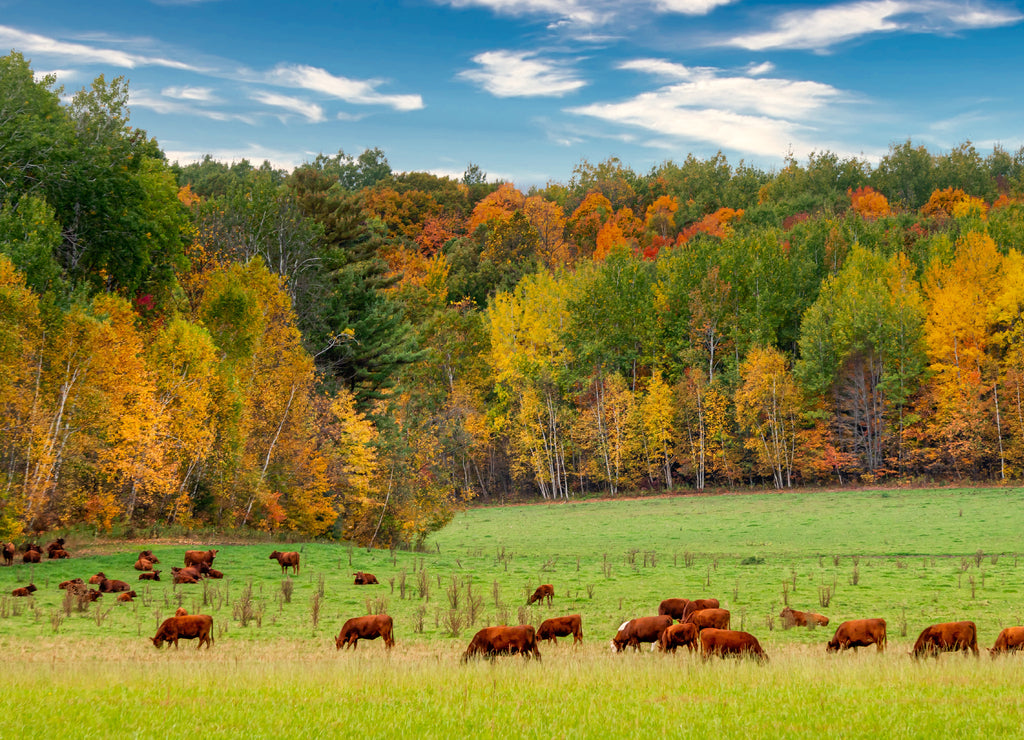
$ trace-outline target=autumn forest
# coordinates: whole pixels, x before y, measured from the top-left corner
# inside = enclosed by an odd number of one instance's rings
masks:
[[[905,140],[875,162],[823,152],[769,171],[715,157],[682,156],[640,174],[618,159],[579,163],[567,181],[524,192],[469,165],[461,179],[392,170],[382,150],[322,155],[290,172],[243,161],[169,164],[156,141],[129,123],[127,80],[101,78],[71,96],[16,53],[0,58],[0,538],[85,523],[104,531],[161,524],[253,528],[390,546],[414,546],[468,501],[560,499],[631,492],[1020,479],[1024,470],[1024,151],[979,153],[969,141],[943,154]]]

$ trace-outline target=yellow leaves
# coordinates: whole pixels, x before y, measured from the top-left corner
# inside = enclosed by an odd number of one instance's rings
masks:
[[[890,215],[891,211],[888,201],[885,196],[868,186],[864,186],[854,190],[848,188],[847,193],[851,201],[851,208],[865,219],[874,219]]]
[[[927,202],[921,209],[922,215],[952,217],[957,219],[974,218],[982,220],[986,217],[988,208],[983,199],[966,194],[962,189],[951,187],[934,191]]]
[[[524,195],[509,183],[503,183],[497,189],[480,200],[475,207],[467,223],[467,232],[472,234],[481,226],[492,220],[506,221],[517,211],[523,208],[526,200]]]
[[[177,193],[177,197],[180,202],[187,207],[190,207],[200,202],[202,198],[193,192],[190,185],[186,184],[178,189]]]

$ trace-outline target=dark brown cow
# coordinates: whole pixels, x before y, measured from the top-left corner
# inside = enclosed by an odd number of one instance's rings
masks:
[[[65,550],[61,549],[59,550],[51,551],[49,555],[50,559],[70,559],[70,554]]]
[[[683,620],[684,623],[694,624],[699,631],[709,628],[724,630],[729,630],[731,614],[728,610],[719,608],[708,608],[689,613]]]
[[[702,656],[705,661],[715,655],[724,658],[729,655],[736,655],[742,657],[754,657],[760,662],[765,662],[769,659],[756,638],[751,634],[746,632],[709,628],[701,631],[700,636],[702,651]]]
[[[665,615],[635,618],[622,624],[611,642],[615,652],[622,652],[627,645],[639,650],[639,643],[653,643],[657,642],[663,631],[673,623],[672,617]]]
[[[540,661],[541,657],[537,646],[535,629],[530,625],[520,625],[518,626],[499,626],[483,628],[475,634],[462,658],[463,663],[467,662],[472,657],[479,655],[493,660],[498,655],[522,654],[526,660],[532,656]]]
[[[574,639],[574,645],[581,643],[583,638],[581,624],[581,615],[575,614],[566,616],[544,619],[536,633],[537,640],[549,640],[557,644],[557,636],[566,637],[572,635]]]
[[[670,598],[662,601],[659,606],[658,614],[671,616],[675,620],[682,620],[687,606],[691,600],[684,598]]]
[[[37,550],[29,550],[23,554],[23,563],[27,564],[34,563],[41,563],[41,553]]]
[[[53,553],[58,550],[63,550],[64,548],[65,542],[64,538],[57,538],[47,546],[46,550],[52,560],[54,557]]]
[[[197,649],[201,648],[205,641],[208,650],[213,643],[212,626],[212,617],[208,615],[171,616],[163,622],[159,628],[156,635],[151,640],[155,647],[160,648],[165,641],[172,644],[177,648],[179,639],[199,639]]]
[[[5,565],[9,566],[13,565],[14,556],[17,551],[17,549],[13,542],[7,542],[2,549],[3,560]]]
[[[537,588],[527,601],[527,605],[531,605],[536,602],[546,599],[549,606],[551,606],[554,594],[554,589],[552,584],[543,584]]]
[[[788,629],[794,626],[803,627],[826,626],[829,624],[829,618],[818,613],[798,611],[786,606],[780,613],[784,629]]]
[[[60,589],[65,590],[72,586],[84,586],[85,582],[80,578],[73,579],[61,582],[58,587]]]
[[[184,577],[189,577],[193,579],[197,582],[209,573],[210,567],[205,564],[201,564],[182,568],[171,566],[172,573],[176,576],[180,575]]]
[[[977,631],[975,623],[971,621],[961,621],[935,624],[924,629],[917,640],[911,653],[914,658],[933,656],[937,658],[939,652],[950,652],[960,650],[966,651],[971,650],[977,658],[979,652],[977,642]]]
[[[98,586],[101,593],[112,593],[127,592],[131,590],[130,585],[126,582],[119,580],[105,578],[99,582]]]
[[[207,566],[211,566],[216,555],[220,550],[201,551],[189,550],[185,552],[184,559],[184,564],[186,567],[205,563]]]
[[[855,650],[859,647],[875,644],[878,652],[882,652],[886,644],[886,623],[884,619],[858,619],[844,622],[839,625],[833,637],[827,644],[827,652],[834,652],[851,648]]]
[[[697,647],[698,633],[696,625],[689,623],[681,623],[671,625],[663,631],[658,641],[658,646],[661,651],[675,653],[678,647],[686,647],[692,652]]]
[[[159,573],[162,571],[158,570],[152,570],[154,571],[140,573],[137,580],[143,580],[160,581]]]
[[[172,573],[172,580],[173,584],[195,584],[199,582],[196,578],[182,570],[180,570]]]
[[[349,619],[344,624],[336,639],[336,650],[351,645],[354,651],[360,638],[370,640],[382,637],[386,648],[389,649],[394,646],[393,629],[393,620],[388,614],[378,614]]]
[[[134,590],[119,594],[117,600],[119,602],[130,602],[138,596]]]
[[[373,585],[378,584],[378,581],[374,575],[370,573],[356,572],[354,575],[354,585]]]
[[[16,588],[12,590],[11,595],[15,597],[27,597],[31,596],[33,592],[37,591],[37,587],[33,584],[29,584],[28,586]]]
[[[99,584],[103,580],[107,578],[103,572],[99,572],[88,579],[88,584],[93,585]]]
[[[152,563],[159,564],[160,562],[159,558],[153,554],[151,550],[142,550],[139,555],[139,559],[143,559],[150,560]]]
[[[206,575],[207,577],[213,579],[223,579],[224,575],[221,571],[211,568],[210,567]]]
[[[134,569],[140,571],[152,571],[153,569],[154,561],[147,558],[140,557],[134,564]]]
[[[994,647],[989,650],[990,654],[993,658],[1002,653],[1014,652],[1024,648],[1024,627],[1017,626],[1005,628],[1000,632],[995,643]]]
[[[720,607],[720,603],[718,599],[714,598],[694,599],[685,607],[682,617],[677,618],[684,622],[686,617],[694,612],[706,609],[715,609]]]
[[[300,554],[297,552],[280,552],[276,550],[270,554],[269,559],[276,559],[281,566],[282,574],[286,572],[287,568],[292,567],[294,576],[299,573],[300,559]]]

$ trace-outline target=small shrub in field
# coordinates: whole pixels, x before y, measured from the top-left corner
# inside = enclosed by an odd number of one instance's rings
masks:
[[[859,584],[859,566],[855,564],[852,572],[850,578],[850,584],[855,586]]]
[[[427,610],[425,606],[421,606],[416,609],[414,616],[414,633],[420,634],[424,632],[424,618]]]
[[[695,563],[696,557],[695,553],[687,551],[684,554],[684,566],[688,568],[692,567]]]
[[[113,605],[105,611],[100,607],[99,606],[92,612],[97,626],[102,627],[104,621],[114,609]]]
[[[833,555],[832,557],[833,565],[837,568],[840,564],[841,560],[841,556],[839,555]]]
[[[252,621],[257,618],[257,609],[252,592],[252,584],[250,581],[243,589],[233,605],[233,618],[237,620],[242,627],[246,627]]]
[[[62,609],[55,609],[51,614],[50,619],[52,630],[55,633],[59,632],[59,628],[63,622],[66,615]]]
[[[530,623],[530,619],[529,610],[524,606],[520,606],[517,613],[518,619],[518,624],[525,624]]]
[[[708,566],[707,573],[704,585],[706,588],[711,586],[711,566]]]
[[[770,631],[774,631],[775,622],[775,618],[773,613],[769,612],[766,617],[766,628]]]
[[[291,603],[291,601],[294,589],[294,583],[291,578],[286,576],[284,580],[280,582],[281,595],[284,603]],[[204,597],[204,604],[206,603]]]
[[[449,609],[441,618],[446,634],[451,637],[459,637],[464,625],[464,618],[462,613],[456,609]]]
[[[782,584],[782,598],[784,606],[789,606],[789,584],[785,580]]]
[[[467,582],[466,605],[466,618],[469,626],[472,627],[476,622],[483,609],[483,604],[484,600],[482,596],[473,593],[471,584]]]
[[[425,568],[421,568],[417,574],[417,586],[419,597],[425,601],[429,601],[430,584],[429,577]]]
[[[595,584],[587,584],[586,588],[588,596],[589,599],[593,599],[594,592],[595,588]]]
[[[969,581],[971,592],[971,599],[974,600],[976,595],[976,583],[974,575],[969,575]]]
[[[984,552],[980,549],[978,549],[975,554],[974,557],[976,567],[980,567],[982,561],[984,557]]]
[[[900,618],[896,621],[899,628],[900,636],[902,637],[906,637],[908,632],[908,625],[906,617],[906,609],[904,606],[902,609]]]
[[[398,577],[399,591],[400,599],[404,600],[407,584],[407,571],[404,567],[399,573]]]
[[[995,566],[998,562],[999,558],[999,554],[992,554],[990,557],[990,563]]]
[[[460,603],[461,591],[457,577],[452,575],[450,584],[447,589],[446,592],[449,603],[450,609],[454,610],[458,609]]]
[[[741,560],[740,564],[744,566],[751,565],[762,565],[767,561],[762,557],[752,556],[748,556]]]
[[[317,629],[322,610],[323,598],[319,593],[315,592],[310,599],[310,613],[313,630]]]
[[[325,595],[325,576],[321,573],[318,578],[317,593],[323,599]]]
[[[389,581],[390,589],[390,593],[394,595],[395,587],[395,577],[391,577],[387,580]]]
[[[495,580],[492,585],[492,594],[494,602],[495,608],[501,608],[501,586],[499,581]]]
[[[502,606],[496,610],[495,617],[495,625],[506,625],[509,623],[510,613],[507,607]]]
[[[819,605],[823,608],[829,607],[833,594],[832,586],[824,585],[819,587]]]
[[[74,593],[70,590],[65,590],[62,600],[61,607],[65,615],[66,616],[70,616],[75,605],[76,597]]]

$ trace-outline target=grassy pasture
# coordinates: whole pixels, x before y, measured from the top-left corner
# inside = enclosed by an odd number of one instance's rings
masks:
[[[978,661],[951,655],[917,664],[906,656],[917,633],[930,623],[964,618],[977,621],[982,648],[991,646],[1000,627],[1024,623],[1024,492],[1021,488],[686,497],[470,510],[433,538],[426,553],[368,551],[341,545],[210,545],[221,549],[215,564],[228,578],[196,586],[144,585],[131,566],[138,551],[151,545],[167,575],[191,544],[139,543],[115,548],[85,539],[68,541],[74,559],[0,569],[0,646],[8,689],[0,694],[0,738],[56,732],[77,737],[141,736],[266,737],[382,736],[615,737],[659,733],[675,736],[790,736],[812,734],[903,737],[1019,735],[1024,656]],[[716,595],[733,614],[733,626],[755,633],[772,659],[767,666],[731,661],[705,664],[691,655],[610,654],[608,641],[623,619],[655,613],[662,597]],[[474,630],[487,624],[529,622],[576,611],[583,615],[585,646],[574,651],[570,640],[543,647],[540,665],[513,659],[462,666],[458,660]],[[778,614],[786,598],[793,607],[823,612],[834,621],[874,615],[887,619],[889,650],[826,657],[823,647],[833,628],[782,630]],[[147,639],[177,605],[214,616],[216,644],[212,651],[154,649]],[[58,581],[99,571],[141,586],[137,602],[117,606],[108,595],[84,612],[63,613]],[[378,639],[345,654],[334,651],[333,638],[344,619],[384,608],[394,617],[397,646],[389,656]],[[285,602],[279,565],[266,557],[275,549],[301,549],[304,564]],[[527,592],[547,581],[556,585],[555,606],[525,606]],[[5,596],[31,579],[41,589],[32,600]],[[353,586],[355,569],[376,573],[380,586]],[[242,626],[246,590],[251,617]],[[832,591],[828,607],[820,605],[823,589]]]

